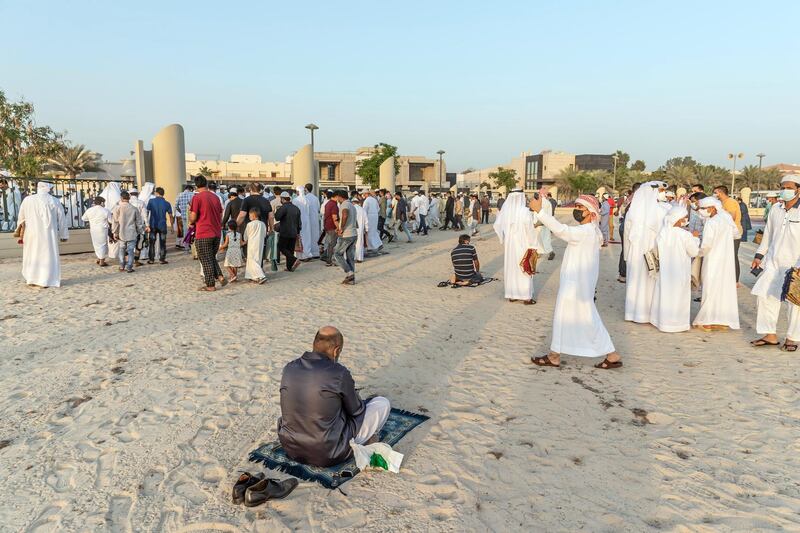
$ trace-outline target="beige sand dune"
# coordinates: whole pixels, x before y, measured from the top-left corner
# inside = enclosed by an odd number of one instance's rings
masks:
[[[131,275],[97,268],[89,255],[65,258],[62,289],[35,290],[23,285],[16,260],[0,263],[0,461],[0,531],[265,531],[362,529],[372,531],[715,531],[800,530],[800,358],[774,349],[752,350],[754,300],[745,288],[739,292],[742,332],[662,334],[651,327],[623,322],[624,286],[616,282],[617,247],[603,248],[597,305],[626,364],[622,371],[595,371],[588,360],[566,358],[563,369],[539,369],[527,364],[530,355],[546,353],[563,246],[557,243],[558,260],[542,262],[536,281],[538,305],[524,306],[502,300],[502,282],[478,288],[436,288],[449,274],[449,255],[456,233],[435,231],[415,244],[390,244],[389,255],[360,264],[356,287],[340,286],[341,272],[311,262],[295,273],[278,272],[265,287],[237,284],[214,294],[197,293],[199,264],[173,253],[167,266],[148,266]],[[305,482],[289,497],[251,510],[230,504],[230,487],[240,469],[261,469],[246,461],[247,452],[275,436],[281,367],[308,348],[317,326],[336,324],[347,337],[342,362],[349,366],[364,394],[384,393],[397,406],[432,416],[396,447],[406,456],[401,474],[365,473],[343,487],[345,494]],[[477,245],[486,274],[502,276],[502,249],[486,225]],[[742,258],[753,250],[743,245]]]

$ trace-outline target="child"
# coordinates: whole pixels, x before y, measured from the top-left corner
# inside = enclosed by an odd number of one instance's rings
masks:
[[[267,227],[260,219],[260,209],[256,207],[249,210],[249,222],[246,227],[244,237],[241,242],[242,246],[251,243],[247,248],[247,258],[245,268],[245,278],[259,284],[266,282],[266,276],[261,266]]]
[[[236,221],[231,219],[228,223],[228,230],[224,240],[219,250],[220,252],[225,251],[226,253],[224,261],[224,266],[228,269],[230,282],[235,282],[238,280],[237,269],[244,266],[241,247],[241,236],[238,232]]]
[[[688,222],[688,210],[682,206],[676,206],[671,209],[665,218],[661,229],[656,239],[659,256],[659,265],[649,321],[662,332],[675,332],[688,331],[690,327],[691,283],[691,269],[692,259],[700,253],[700,240],[683,228]]]

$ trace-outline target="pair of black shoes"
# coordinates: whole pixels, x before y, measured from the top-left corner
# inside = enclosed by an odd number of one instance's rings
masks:
[[[234,504],[243,504],[247,507],[252,507],[257,506],[271,499],[281,499],[286,497],[296,488],[299,483],[297,479],[293,478],[289,478],[285,480],[281,480],[266,478],[263,473],[251,474],[248,472],[243,472],[233,487],[232,496],[232,500]]]

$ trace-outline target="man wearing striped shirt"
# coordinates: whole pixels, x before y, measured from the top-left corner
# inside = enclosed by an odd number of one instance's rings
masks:
[[[483,278],[480,272],[480,265],[475,247],[470,244],[470,235],[464,234],[459,236],[459,244],[451,252],[451,258],[454,270],[454,274],[450,280],[452,284],[465,285],[482,282]]]

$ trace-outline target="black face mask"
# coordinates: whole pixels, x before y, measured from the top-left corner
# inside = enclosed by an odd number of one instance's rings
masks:
[[[580,223],[584,220],[584,211],[583,211],[579,209],[573,209],[573,216],[576,221]]]

